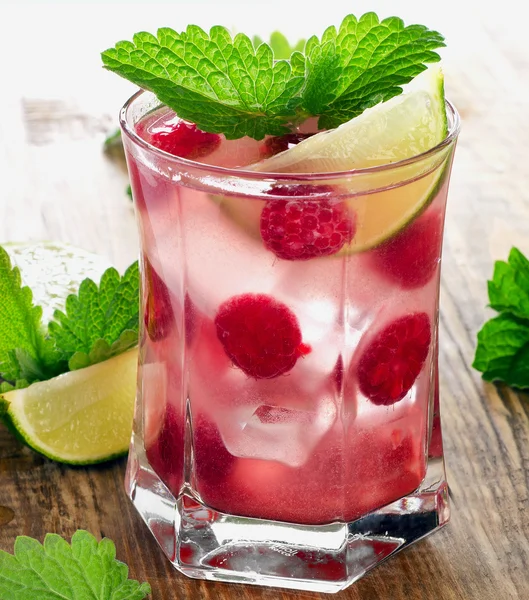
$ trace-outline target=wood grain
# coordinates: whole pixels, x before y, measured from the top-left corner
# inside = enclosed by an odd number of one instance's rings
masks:
[[[466,12],[453,0],[427,13],[423,2],[402,1],[402,12],[443,31],[450,45],[445,55],[448,94],[462,112],[463,124],[450,189],[443,263],[441,304],[440,378],[445,446],[450,485],[454,493],[451,525],[384,564],[336,598],[346,600],[501,600],[529,599],[529,397],[504,387],[485,384],[471,367],[477,331],[489,314],[485,287],[495,259],[505,258],[512,244],[529,254],[529,171],[526,158],[529,136],[529,43],[522,24],[511,18],[516,6],[513,0],[504,1],[494,14],[482,6],[478,14]],[[137,238],[132,208],[124,192],[126,177],[121,167],[102,153],[103,135],[115,125],[118,108],[130,91],[129,85],[87,66],[80,78],[66,68],[74,59],[58,60],[43,78],[39,72],[37,51],[52,53],[34,24],[30,43],[19,61],[35,77],[23,79],[0,97],[0,172],[3,176],[0,194],[0,242],[45,239],[63,240],[106,255],[122,270],[137,256]],[[120,558],[129,564],[132,577],[151,582],[154,599],[318,599],[321,595],[188,580],[173,570],[128,501],[123,490],[124,460],[95,468],[66,468],[33,454],[0,426],[0,548],[11,551],[16,535],[25,534],[42,539],[47,531],[69,536],[79,527],[115,540]],[[97,52],[119,38],[101,39],[111,28],[103,13],[82,8],[77,17],[90,29],[102,25],[90,51],[97,62]],[[132,33],[138,18],[120,11],[119,31]],[[368,5],[385,15],[392,11],[389,3],[372,2]],[[307,15],[307,22],[319,31],[321,15]],[[304,24],[292,18],[289,28],[297,35]],[[45,34],[52,40],[59,28],[51,23]],[[330,19],[351,9],[332,7]],[[229,20],[237,21],[237,13],[226,8]],[[8,76],[20,67],[8,63]],[[23,10],[8,15],[22,20]],[[89,36],[77,33],[87,45]],[[67,19],[74,15],[64,8]]]

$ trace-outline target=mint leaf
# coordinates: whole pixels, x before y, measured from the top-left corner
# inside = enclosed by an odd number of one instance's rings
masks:
[[[478,342],[473,367],[482,372],[482,377],[488,381],[502,381],[514,387],[523,388],[529,387],[529,321],[519,319],[512,314],[506,313],[488,321],[478,334]]]
[[[92,365],[101,362],[128,350],[138,344],[138,330],[127,329],[121,333],[117,340],[110,345],[106,340],[101,338],[96,341],[89,353],[79,351],[75,352],[68,362],[69,369],[72,371]]]
[[[495,264],[493,279],[488,282],[488,289],[490,304],[492,308],[499,312],[506,311],[510,312],[522,319],[529,319],[529,262],[518,249],[512,248],[508,258],[508,262],[498,261]]]
[[[334,127],[360,114],[367,108],[396,96],[402,92],[401,86],[409,82],[426,68],[426,64],[439,61],[440,57],[434,50],[445,45],[443,36],[420,25],[405,26],[401,18],[391,17],[380,21],[375,13],[365,13],[358,19],[353,15],[346,16],[338,31],[330,26],[324,33],[320,42],[315,36],[309,39],[306,46],[307,81],[303,93],[303,107],[312,114],[320,116],[319,125],[322,129]]]
[[[54,320],[49,323],[49,336],[60,352],[63,359],[69,361],[69,368],[73,370],[100,362],[137,344],[139,319],[139,280],[138,263],[134,262],[121,277],[114,268],[108,269],[102,276],[99,287],[92,280],[87,278],[82,282],[77,295],[71,295],[66,299],[65,313],[57,310],[54,315]]]
[[[239,33],[232,39],[227,29],[219,26],[213,27],[208,34],[198,26],[190,25],[182,34],[168,28],[159,29],[156,36],[143,32],[135,35],[132,42],[123,41],[101,54],[106,68],[124,77],[143,88],[153,91],[159,99],[177,112],[180,117],[194,122],[201,129],[214,133],[223,133],[230,140],[248,135],[260,140],[267,134],[280,135],[286,133],[300,99],[297,95],[303,84],[303,77],[292,76],[292,69],[287,61],[274,62],[272,49],[265,43],[254,49],[248,36]]]
[[[0,381],[0,394],[8,392],[15,389],[24,389],[30,385],[28,381],[23,379],[17,379],[14,385],[6,381]],[[2,407],[0,404],[0,420],[2,417]]]
[[[104,148],[107,149],[117,145],[118,146],[122,147],[121,129],[117,128],[117,129],[108,134],[104,141]]]
[[[66,541],[56,534],[47,534],[43,545],[34,539],[20,535],[16,540],[13,555],[0,550],[0,598],[16,600],[143,600],[151,591],[149,584],[128,579],[128,567],[116,559],[115,545],[109,539],[103,539],[99,544],[90,533],[80,530],[73,535],[70,546]]]
[[[529,260],[516,248],[512,248],[507,261],[496,261],[492,279],[488,283],[490,306],[501,314],[488,321],[477,335],[478,342],[473,367],[482,372],[483,379],[490,381],[502,381],[516,388],[529,388]]]
[[[8,253],[0,246],[0,299],[2,306],[0,313],[0,373],[1,377],[11,383],[15,383],[19,380],[25,379],[30,383],[34,381],[50,378],[59,373],[64,366],[52,343],[46,339],[41,322],[42,308],[33,305],[31,290],[21,284],[20,273],[18,267],[13,268]]]
[[[293,52],[285,37],[276,31],[270,41],[278,55],[289,59],[274,62],[273,47],[254,37],[254,46],[247,36],[238,33],[233,39],[224,27],[213,27],[208,34],[193,24],[182,34],[168,28],[159,29],[156,36],[143,32],[135,35],[132,42],[123,41],[101,54],[106,68],[152,92],[182,118],[195,122],[199,128],[212,133],[223,133],[230,140],[247,135],[261,140],[265,135],[281,135],[311,116],[318,116],[320,128],[335,127],[358,115],[367,108],[401,93],[401,87],[425,69],[427,64],[441,59],[434,49],[444,46],[443,36],[420,25],[405,26],[401,19],[391,17],[380,22],[375,13],[367,13],[358,19],[353,15],[346,16],[339,28],[329,27],[319,40],[315,35]]]

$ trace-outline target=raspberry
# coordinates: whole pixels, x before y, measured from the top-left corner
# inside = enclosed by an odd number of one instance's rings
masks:
[[[170,294],[166,285],[154,269],[148,259],[144,257],[144,272],[143,277],[146,296],[144,312],[144,322],[146,330],[151,341],[156,342],[163,340],[168,336],[175,322],[175,318],[171,302]]]
[[[370,343],[362,355],[358,365],[358,380],[361,392],[376,405],[391,405],[404,398],[413,385],[421,370],[428,354],[431,338],[430,321],[426,313],[415,313],[397,319],[380,331]]]
[[[267,249],[271,250],[278,257],[287,260],[304,260],[334,254],[353,239],[356,228],[354,219],[346,204],[340,201],[332,201],[324,198],[320,200],[268,200],[261,214],[260,227],[261,236]],[[314,186],[301,184],[293,186],[277,186],[272,189],[274,194],[285,196],[306,196],[310,194],[333,191],[329,186]]]
[[[216,425],[200,414],[196,419],[194,426],[194,449],[195,471],[199,485],[217,486],[223,482],[230,474],[236,459],[226,448]]]
[[[443,216],[441,211],[428,211],[409,225],[400,233],[377,248],[373,252],[373,258],[377,270],[392,281],[398,283],[403,289],[410,289],[420,287],[426,284],[433,276],[439,261],[442,241]]]
[[[310,352],[310,347],[302,342],[302,336],[296,316],[288,307],[270,296],[262,294],[245,294],[233,297],[221,305],[215,319],[215,323],[217,335],[227,355],[235,365],[248,375],[256,379],[267,379],[276,377],[289,371],[293,368],[298,358]]]
[[[221,144],[221,139],[219,135],[204,132],[198,129],[196,125],[182,120],[177,120],[173,119],[155,127],[150,130],[151,138],[151,143],[158,148],[166,152],[183,158],[192,159],[202,158],[212,153]]]
[[[260,153],[263,158],[267,158],[289,149],[295,146],[302,141],[314,135],[313,133],[292,133],[279,136],[274,136],[267,138],[260,148]]]

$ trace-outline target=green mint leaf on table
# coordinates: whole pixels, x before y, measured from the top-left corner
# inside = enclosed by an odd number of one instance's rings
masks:
[[[118,127],[117,129],[108,134],[104,141],[104,148],[107,149],[112,147],[116,145],[122,146],[121,131]]]
[[[151,593],[150,585],[128,579],[128,567],[116,559],[116,551],[114,543],[106,538],[99,542],[88,532],[80,530],[73,535],[70,546],[63,538],[55,534],[46,535],[43,545],[31,538],[24,536],[17,537],[14,548],[14,555],[0,550],[0,598],[14,600],[141,600]]]
[[[496,261],[492,280],[488,282],[488,289],[490,306],[501,314],[485,323],[478,335],[478,342],[473,367],[482,372],[483,378],[488,381],[502,381],[516,388],[529,388],[529,262],[518,249],[512,248],[507,262]]]
[[[518,319],[511,313],[505,313],[488,321],[478,334],[478,344],[473,365],[477,370],[481,371],[484,379],[488,381],[502,381],[514,387],[523,388],[529,387],[529,321]]]
[[[8,253],[0,246],[0,299],[2,307],[0,314],[0,374],[3,379],[16,386],[18,381],[25,380],[30,383],[36,381],[50,378],[59,373],[64,366],[52,343],[47,339],[41,322],[42,308],[33,305],[31,290],[21,284],[20,273],[18,267],[13,268]]]
[[[521,252],[517,248],[512,248],[508,258],[508,262],[498,261],[495,264],[493,279],[488,282],[488,290],[490,306],[499,313],[503,311],[510,312],[522,319],[529,319],[529,262]]]
[[[207,33],[193,24],[180,34],[169,28],[158,29],[157,36],[143,32],[135,35],[132,42],[122,41],[101,54],[106,68],[152,92],[182,118],[196,123],[199,128],[212,133],[222,133],[230,140],[247,135],[261,140],[265,135],[282,135],[309,117],[319,117],[319,127],[335,127],[351,119],[370,107],[401,93],[401,87],[440,58],[435,49],[444,46],[443,36],[420,25],[404,26],[403,21],[393,16],[380,22],[375,13],[368,13],[357,19],[353,14],[346,17],[339,28],[329,27],[319,40],[315,35],[304,45],[304,54],[297,49],[285,60],[274,60],[274,53],[270,45],[261,42],[256,48],[247,36],[238,33],[233,39],[225,28],[216,26]],[[289,50],[282,41],[281,55],[289,54]],[[276,33],[275,42],[277,47],[281,35]]]
[[[139,306],[139,280],[138,263],[134,262],[121,277],[115,269],[110,268],[103,274],[99,287],[90,279],[86,279],[82,282],[77,295],[70,295],[66,301],[65,312],[55,311],[54,320],[49,325],[49,334],[64,360],[68,360],[70,371],[103,361],[136,345],[138,340]]]
[[[28,381],[23,379],[17,379],[14,385],[6,381],[0,381],[0,394],[6,393],[15,389],[24,389],[30,385]],[[0,420],[2,417],[2,407],[0,403]]]

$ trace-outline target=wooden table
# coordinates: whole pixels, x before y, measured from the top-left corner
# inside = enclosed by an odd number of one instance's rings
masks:
[[[504,600],[529,598],[529,398],[506,387],[485,384],[471,367],[477,331],[488,316],[486,286],[495,259],[505,259],[512,244],[529,254],[529,41],[514,0],[506,0],[489,13],[482,5],[474,14],[454,1],[438,3],[401,2],[400,14],[408,21],[423,22],[444,32],[450,47],[444,52],[448,94],[458,107],[464,120],[450,191],[442,277],[440,362],[443,428],[449,477],[454,497],[452,523],[441,532],[403,552],[336,597],[345,600]],[[120,167],[101,152],[104,135],[115,126],[117,110],[133,87],[101,69],[97,52],[138,30],[169,24],[178,28],[191,21],[206,25],[220,22],[265,36],[273,26],[272,10],[246,4],[211,6],[199,2],[191,6],[126,9],[122,6],[6,6],[0,9],[4,46],[12,51],[11,60],[3,63],[0,99],[0,242],[51,239],[69,242],[106,255],[122,270],[137,256],[137,239],[132,207],[124,192],[126,176]],[[124,460],[93,468],[70,468],[51,463],[20,445],[0,426],[0,548],[12,551],[15,537],[21,533],[42,539],[46,531],[69,536],[79,527],[116,541],[118,557],[129,564],[132,577],[151,582],[153,599],[271,599],[320,598],[316,595],[188,580],[172,569],[123,492]],[[292,37],[321,30],[321,14],[306,14],[302,20],[291,6],[273,13],[285,16],[283,30]],[[357,3],[359,12],[372,7],[384,16],[394,13],[389,2]],[[325,21],[337,22],[349,9],[348,5],[327,7]]]

